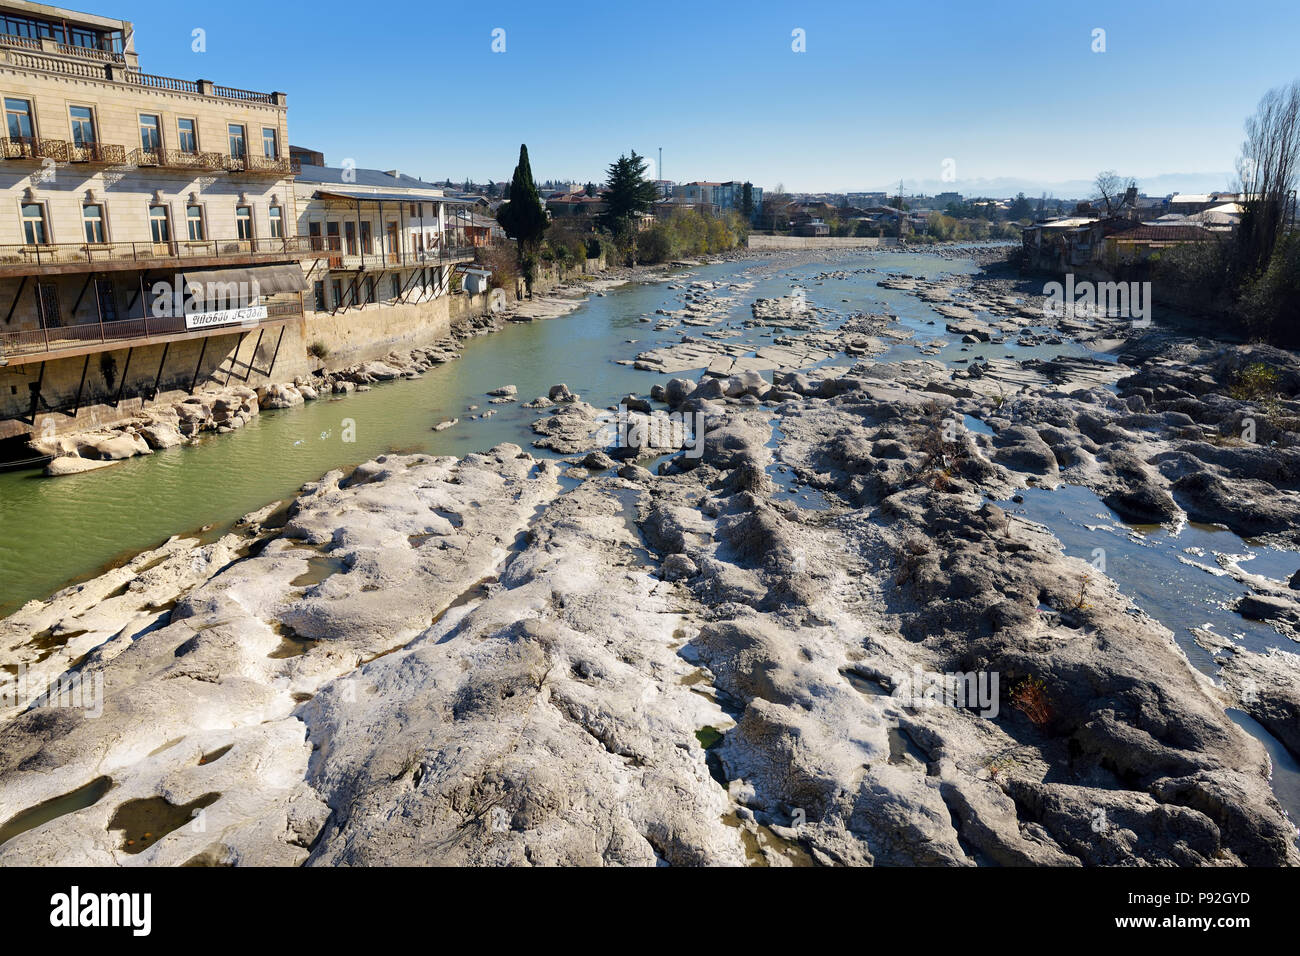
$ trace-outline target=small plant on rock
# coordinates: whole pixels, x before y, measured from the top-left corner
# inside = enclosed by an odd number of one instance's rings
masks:
[[[1044,728],[1051,719],[1052,712],[1044,681],[1031,675],[1022,680],[1014,686],[1010,695],[1013,706],[1022,711],[1036,727]]]

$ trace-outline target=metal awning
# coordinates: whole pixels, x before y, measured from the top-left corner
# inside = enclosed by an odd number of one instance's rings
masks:
[[[200,271],[187,271],[183,273],[186,286],[196,285],[205,291],[210,283],[221,285],[232,283],[244,283],[250,286],[255,282],[260,295],[306,291],[307,286],[302,268],[296,264]]]
[[[414,194],[371,192],[356,190],[329,189],[316,191],[313,198],[320,199],[332,199],[352,202],[361,201],[376,201],[410,203],[443,203],[457,205],[476,205],[475,201],[457,199],[449,197]]]

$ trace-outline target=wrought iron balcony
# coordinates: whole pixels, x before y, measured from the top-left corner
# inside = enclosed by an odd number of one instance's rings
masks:
[[[295,171],[292,161],[287,158],[266,157],[247,154],[242,156],[224,156],[226,170],[230,172],[241,172],[251,174],[292,175]]]
[[[207,170],[218,171],[225,169],[225,156],[216,152],[195,152],[172,149],[148,149],[138,148],[131,151],[127,159],[128,164],[139,167],[152,167]]]

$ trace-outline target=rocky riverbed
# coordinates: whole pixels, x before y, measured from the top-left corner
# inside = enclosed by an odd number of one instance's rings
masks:
[[[1268,753],[1227,712],[1241,708],[1297,754],[1300,585],[1228,567],[1249,591],[1236,610],[1275,628],[1281,648],[1263,655],[1215,634],[1219,680],[1194,669],[1172,634],[1093,565],[1066,554],[1051,532],[1004,507],[1026,488],[1084,484],[1124,517],[1149,523],[1217,522],[1253,540],[1300,546],[1300,361],[1288,352],[1191,340],[1100,320],[1043,331],[1031,297],[993,282],[884,276],[929,303],[977,340],[1048,334],[1110,347],[1119,361],[1026,359],[946,364],[926,355],[880,364],[842,347],[898,328],[888,313],[834,316],[778,300],[753,301],[752,316],[794,342],[766,367],[713,364],[699,378],[666,380],[645,407],[702,422],[700,454],[630,460],[599,426],[599,411],[560,386],[536,400],[538,442],[572,458],[557,463],[512,443],[461,458],[392,454],[310,484],[294,499],[255,512],[215,543],[181,538],[0,621],[0,662],[39,688],[61,678],[101,692],[80,707],[5,698],[0,727],[0,822],[54,801],[65,812],[29,828],[7,826],[0,863],[121,864],[1296,865],[1296,830],[1272,791]],[[719,299],[744,297],[743,282],[684,289],[690,330],[725,331]],[[1270,388],[1250,393],[1240,385],[1261,364],[1277,371]],[[174,823],[161,832],[136,825],[146,804]],[[844,357],[835,365],[799,358],[813,349]],[[952,685],[987,691],[950,700]]]

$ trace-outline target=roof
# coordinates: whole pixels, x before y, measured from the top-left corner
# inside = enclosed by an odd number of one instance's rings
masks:
[[[319,189],[312,195],[315,199],[330,199],[354,202],[358,201],[407,203],[431,201],[451,205],[474,205],[464,201],[436,195],[428,195],[417,193],[387,193],[375,191],[338,189]]]
[[[400,173],[393,175],[383,170],[371,169],[318,166],[303,164],[295,177],[298,182],[333,185],[346,187],[399,188],[436,190],[439,195],[443,194],[442,188],[432,183]]]
[[[1215,234],[1199,226],[1185,225],[1144,225],[1120,234],[1117,238],[1122,241],[1196,241],[1212,238]]]

